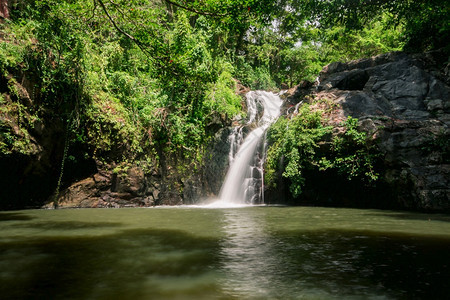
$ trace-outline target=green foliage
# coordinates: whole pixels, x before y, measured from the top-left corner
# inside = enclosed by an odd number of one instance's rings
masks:
[[[275,177],[280,160],[284,161],[282,176],[290,180],[290,191],[293,196],[297,197],[301,194],[305,181],[302,170],[316,166],[319,159],[315,150],[319,147],[319,142],[330,132],[331,128],[323,125],[322,111],[311,111],[309,105],[305,104],[300,109],[297,115],[291,119],[281,118],[271,127],[268,134],[268,138],[271,145],[268,150],[266,164],[266,184],[270,186],[275,184]]]
[[[34,83],[33,94],[40,111],[48,110],[54,112],[54,118],[62,123],[73,122],[71,141],[88,145],[92,155],[109,155],[120,161],[120,151],[136,157],[155,153],[174,154],[190,160],[198,159],[211,131],[207,127],[219,119],[225,124],[241,111],[241,98],[235,94],[236,79],[249,88],[276,90],[284,83],[291,87],[303,80],[314,80],[322,66],[333,61],[354,59],[403,48],[405,44],[416,49],[428,49],[446,45],[443,37],[448,36],[448,0],[418,1],[289,0],[269,1],[244,0],[166,1],[142,0],[92,1],[70,0],[11,1],[11,19],[0,24],[0,73],[4,75],[25,70]],[[302,109],[302,113],[291,120],[280,120],[272,131],[274,142],[280,140],[279,150],[272,150],[273,163],[282,157],[286,157],[285,176],[295,182],[294,194],[299,194],[303,183],[302,168],[315,166],[317,159],[315,150],[327,131],[319,117]],[[353,169],[365,169],[372,161],[359,161],[359,167],[347,168],[350,164],[344,149],[357,142],[359,135],[353,134],[340,141],[334,141],[335,155],[342,160],[322,160],[324,165],[350,174]],[[352,161],[366,156],[362,144]],[[366,170],[370,177],[375,175]]]
[[[421,1],[410,1],[409,6],[403,10],[405,26],[406,48],[411,51],[423,51],[437,49],[444,47],[448,54],[450,52],[450,48],[448,38],[450,35],[450,0],[435,0],[427,1],[423,0]]]
[[[127,109],[121,104],[119,100],[109,98],[108,94],[103,93],[90,105],[86,109],[83,120],[85,127],[87,138],[87,142],[91,149],[93,154],[106,158],[110,155],[113,159],[125,155],[129,157],[135,157],[143,152],[140,139],[142,135],[139,128],[130,120],[130,116]],[[84,136],[77,136],[82,140]]]
[[[353,178],[357,178],[361,181],[365,181],[369,183],[377,180],[379,175],[375,169],[376,162],[380,154],[377,149],[368,138],[366,132],[358,130],[358,119],[349,116],[346,121],[342,124],[345,130],[344,135],[334,137],[332,144],[332,158],[323,158],[321,169],[324,170],[331,168],[335,168],[339,174],[346,176],[348,180],[352,180]]]
[[[290,8],[280,11],[274,10],[272,15],[274,19],[272,26],[256,26],[247,32],[247,42],[242,45],[240,55],[232,57],[238,67],[234,76],[247,86],[258,89],[263,88],[267,89],[284,84],[291,87],[303,80],[313,81],[323,66],[334,61],[346,61],[393,51],[401,50],[404,45],[403,35],[404,31],[404,26],[392,23],[392,14],[383,12],[367,21],[362,27],[350,28],[338,22],[332,26],[327,26],[315,20],[308,19],[308,15],[314,14],[315,9],[300,4],[308,1],[286,1]]]
[[[244,70],[246,70],[243,75],[237,77],[244,85],[256,90],[272,90],[276,89],[277,85],[273,79],[268,67],[265,66],[252,68],[250,65],[243,64]]]
[[[20,103],[16,102],[10,102],[3,98],[3,95],[0,95],[0,155],[9,155],[15,152],[26,155],[32,154],[36,151],[36,147],[32,141],[30,133],[27,130],[33,126],[33,117],[28,114],[27,108]]]
[[[0,41],[0,71],[3,76],[5,76],[8,70],[16,70],[19,66],[24,69],[28,69],[26,65],[24,65],[24,60],[26,53],[32,45],[32,42],[34,38],[34,33],[37,25],[34,21],[28,20],[23,20],[18,23],[13,23],[9,22],[5,23],[0,23],[0,31],[3,32],[3,37]]]
[[[335,26],[325,31],[323,35],[324,46],[319,50],[326,55],[329,62],[336,61],[347,61],[357,59],[364,57],[368,57],[392,51],[399,51],[404,47],[403,36],[403,26],[397,26],[389,25],[388,15],[382,15],[379,19],[375,19],[370,22],[363,28],[359,30],[350,30],[342,26]]]
[[[146,153],[155,154],[155,148],[163,150],[166,154],[177,153],[187,156],[198,157],[198,152],[207,138],[206,125],[215,113],[227,119],[241,112],[240,99],[234,92],[235,83],[231,76],[234,70],[230,62],[210,47],[216,43],[215,31],[220,35],[223,29],[215,30],[216,22],[205,16],[195,17],[190,10],[177,10],[168,15],[166,7],[155,1],[119,1],[114,3],[105,1],[65,1],[44,0],[31,2],[12,13],[15,20],[4,25],[4,30],[16,34],[0,45],[0,68],[5,72],[21,64],[26,65],[31,75],[39,79],[36,83],[36,94],[43,106],[47,106],[56,112],[61,120],[76,118],[71,140],[88,144],[94,156],[109,155],[122,151],[128,155],[134,151],[137,156]],[[207,5],[220,5],[212,2]]]
[[[231,118],[241,112],[241,98],[235,93],[236,87],[236,83],[232,77],[233,68],[231,64],[227,62],[223,62],[221,68],[222,70],[216,82],[210,84],[206,96],[205,103],[205,107],[210,110],[210,114],[216,112],[225,117]]]
[[[312,18],[320,18],[321,26],[327,28],[344,25],[347,30],[360,30],[373,20],[378,18],[384,16],[389,24],[394,26],[403,25],[402,34],[402,38],[406,48],[412,51],[421,51],[441,48],[446,47],[448,52],[448,39],[450,28],[450,0],[426,0],[404,1],[372,0],[334,0],[330,1],[312,0],[305,0],[303,1],[295,1],[298,9],[299,5],[310,13]]]
[[[27,130],[23,128],[20,129],[19,134],[15,134],[10,131],[6,124],[0,124],[0,153],[4,155],[8,155],[14,152],[26,155],[28,155],[36,150],[32,142],[31,141],[31,137]]]
[[[379,154],[375,146],[371,145],[365,132],[358,131],[358,120],[349,116],[343,125],[345,132],[333,138],[332,143],[327,143],[327,138],[331,132],[331,127],[324,125],[323,111],[319,110],[311,111],[311,107],[306,104],[301,107],[298,114],[291,119],[281,118],[270,128],[268,136],[271,145],[268,150],[265,172],[265,181],[268,186],[276,186],[277,174],[280,170],[283,177],[289,180],[289,189],[294,198],[299,197],[307,181],[303,174],[307,170],[325,171],[330,169],[335,171],[351,180],[356,178],[362,182],[372,182],[377,180],[379,175],[374,168]],[[331,145],[325,150],[326,145]],[[319,146],[323,149],[318,150]]]
[[[323,66],[318,55],[319,51],[319,47],[313,43],[303,43],[302,45],[292,47],[294,48],[283,49],[279,54],[279,63],[277,75],[277,81],[285,83],[290,87],[296,85],[302,80],[306,80],[313,81],[317,76]]]

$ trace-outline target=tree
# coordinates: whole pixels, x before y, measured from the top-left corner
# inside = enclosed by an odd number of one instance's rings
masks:
[[[9,11],[8,4],[8,0],[0,0],[0,18],[4,18],[5,19],[9,18]]]
[[[395,1],[389,0],[331,0],[327,1],[319,0],[292,0],[291,5],[298,10],[306,10],[310,15],[310,19],[316,20],[320,23],[320,27],[331,28],[337,25],[343,25],[349,30],[359,30],[363,28],[372,20],[383,14],[389,15],[390,23],[394,25],[404,24],[405,28],[405,38],[406,48],[412,51],[421,51],[446,47],[448,51],[448,37],[450,33],[450,0],[399,0]]]

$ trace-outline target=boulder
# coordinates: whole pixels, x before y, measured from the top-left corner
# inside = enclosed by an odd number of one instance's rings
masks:
[[[156,173],[146,174],[142,168],[137,165],[123,164],[118,165],[101,163],[102,162],[96,161],[98,171],[89,177],[78,181],[63,189],[58,198],[58,208],[109,208],[132,207],[146,207],[154,205],[159,202],[160,186],[161,178]],[[44,208],[52,208],[54,203],[48,203]]]

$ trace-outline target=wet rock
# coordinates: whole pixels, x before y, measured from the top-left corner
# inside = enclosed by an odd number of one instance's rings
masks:
[[[229,137],[231,133],[231,128],[226,127],[218,131],[208,145],[201,168],[197,173],[193,173],[190,177],[185,180],[183,184],[183,201],[187,204],[200,202],[209,198],[217,197],[219,193],[228,168],[229,162],[230,141]]]

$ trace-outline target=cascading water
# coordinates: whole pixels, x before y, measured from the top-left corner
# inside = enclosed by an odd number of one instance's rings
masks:
[[[282,102],[278,95],[269,92],[261,91],[252,91],[247,94],[248,120],[247,125],[249,125],[257,119],[257,108],[259,103],[264,109],[264,113],[257,123],[258,127],[253,130],[243,139],[242,136],[242,128],[235,128],[230,138],[231,145],[230,150],[230,167],[227,174],[219,195],[221,204],[254,204],[262,200],[262,189],[263,175],[262,164],[264,153],[258,153],[258,148],[266,131],[279,115]]]

